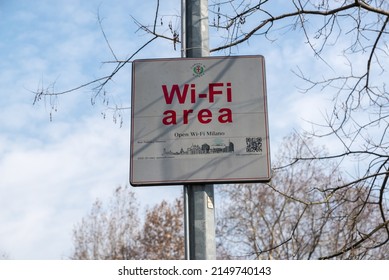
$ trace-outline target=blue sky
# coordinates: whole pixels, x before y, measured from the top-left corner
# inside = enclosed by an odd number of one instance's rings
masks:
[[[97,20],[98,10],[103,21],[103,26],[112,47],[119,58],[125,59],[150,38],[139,30],[132,20],[131,15],[141,22],[152,24],[155,10],[155,1],[92,0],[88,1],[76,0],[0,0],[0,181],[0,252],[5,252],[12,259],[65,259],[70,256],[72,248],[72,229],[88,212],[96,198],[106,201],[118,185],[128,184],[129,168],[129,110],[124,112],[122,127],[114,123],[110,112],[99,102],[91,106],[92,90],[88,88],[33,106],[34,95],[30,92],[51,85],[58,90],[64,90],[84,83],[108,73],[113,66],[101,62],[113,59],[106,45]],[[258,37],[234,50],[234,54],[263,54],[266,60],[271,147],[273,153],[282,138],[294,129],[310,128],[310,124],[303,120],[315,121],[321,119],[328,101],[316,95],[302,95],[297,88],[301,82],[291,71],[298,65],[305,65],[305,70],[320,71],[314,70],[308,60],[313,57],[300,36],[284,36],[283,40],[272,43]],[[130,64],[119,73],[108,87],[110,102],[126,107],[130,106],[131,69]],[[139,188],[135,189],[138,198],[142,204],[142,208],[180,195],[181,186]],[[136,58],[180,57],[180,50],[174,50],[170,42],[158,40],[141,52]],[[161,1],[161,15],[166,23],[171,19],[174,26],[179,27],[179,21],[175,16],[180,14],[180,0]],[[51,105],[56,110],[50,120]],[[104,112],[108,113],[106,118],[101,117]],[[226,55],[222,52],[215,55]]]

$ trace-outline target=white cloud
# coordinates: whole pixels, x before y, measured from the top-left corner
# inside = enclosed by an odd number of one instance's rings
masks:
[[[0,213],[2,223],[6,226],[0,231],[1,241],[0,248],[8,248],[12,258],[35,258],[44,257],[45,252],[41,255],[34,252],[36,244],[45,240],[47,246],[63,248],[64,239],[69,237],[72,227],[86,212],[96,197],[108,196],[114,186],[127,183],[128,163],[128,130],[114,127],[109,121],[103,121],[99,117],[82,120],[74,124],[65,123],[53,124],[48,128],[40,130],[41,134],[35,139],[28,135],[20,135],[16,142],[9,137],[1,139],[0,146],[7,147],[0,160],[0,176],[1,180],[0,189],[0,204],[5,211]],[[58,257],[58,250],[55,255],[46,255],[45,259]],[[53,231],[58,232],[56,236],[51,235]]]

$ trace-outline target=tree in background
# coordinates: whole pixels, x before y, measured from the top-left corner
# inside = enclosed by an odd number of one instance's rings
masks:
[[[275,163],[276,167],[272,183],[266,184],[240,185],[229,185],[222,188],[224,206],[218,223],[218,230],[219,250],[224,258],[261,259],[325,259],[329,258],[350,259],[383,259],[387,258],[388,247],[385,228],[379,225],[381,216],[370,197],[375,196],[362,184],[347,184],[335,163],[316,161],[300,161],[299,158],[320,156],[324,154],[323,149],[313,146],[310,139],[303,139],[295,133],[284,140]],[[289,161],[295,161],[293,165],[289,165]],[[339,189],[340,185],[345,187]]]
[[[109,202],[108,207],[104,207],[103,203],[97,199],[93,205],[90,214],[75,226],[73,233],[74,254],[70,257],[73,259],[110,259],[114,260],[121,259],[138,259],[140,255],[138,238],[139,232],[139,223],[138,204],[134,195],[128,187],[118,187],[114,192],[113,196]]]
[[[183,208],[181,201],[177,199],[172,203],[163,201],[146,212],[146,216],[142,225],[138,209],[138,204],[135,196],[130,187],[118,187],[109,202],[108,207],[105,207],[101,201],[96,200],[89,215],[82,219],[81,223],[76,225],[73,232],[73,237],[74,251],[71,257],[73,259],[107,259],[118,260],[141,259],[184,259]]]
[[[141,234],[140,239],[142,259],[159,259],[170,260],[168,259],[176,260],[185,258],[184,245],[184,232],[183,221],[184,217],[183,206],[181,200],[177,198],[172,205],[165,201],[162,202],[146,212],[146,217]]]

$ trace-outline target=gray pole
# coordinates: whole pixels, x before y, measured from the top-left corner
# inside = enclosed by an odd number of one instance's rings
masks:
[[[194,58],[205,57],[209,56],[209,37],[208,8],[208,0],[183,0],[186,2],[185,9],[185,14],[184,18],[185,22],[185,47],[186,57],[190,57]]]
[[[185,249],[186,259],[197,260],[216,259],[215,224],[214,201],[214,196],[213,185],[207,184],[197,184],[195,185],[184,185],[184,192],[185,214]],[[209,48],[208,41],[209,37],[208,26],[208,0],[182,0],[182,56],[197,58],[209,56]]]
[[[188,185],[184,186],[188,195],[188,209],[189,247],[189,259],[194,260],[212,260],[216,259],[215,225],[214,210],[214,198],[213,185],[205,184],[207,185]]]

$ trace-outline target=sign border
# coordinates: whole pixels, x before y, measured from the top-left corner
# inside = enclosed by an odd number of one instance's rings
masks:
[[[131,124],[130,147],[130,184],[135,187],[142,186],[153,186],[195,184],[215,184],[238,183],[268,183],[271,179],[271,161],[270,146],[269,125],[267,99],[266,72],[265,71],[265,58],[261,55],[246,55],[242,56],[218,56],[195,58],[167,58],[145,59],[138,59],[133,61],[132,67],[131,102]],[[147,180],[149,181],[133,182],[134,173],[133,166],[134,157],[133,153],[134,149],[134,119],[135,89],[135,64],[139,62],[152,62],[175,61],[179,61],[183,60],[190,61],[209,60],[232,59],[239,59],[241,58],[259,58],[262,60],[263,100],[265,122],[266,144],[266,172],[268,176],[244,178],[206,178],[202,179],[176,180],[173,179],[169,180],[157,181]]]

